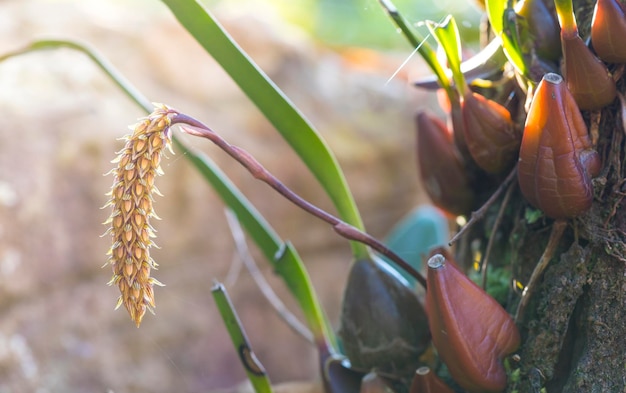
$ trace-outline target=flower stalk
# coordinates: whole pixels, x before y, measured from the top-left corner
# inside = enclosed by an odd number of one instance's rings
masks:
[[[331,225],[336,233],[347,239],[369,246],[398,265],[417,280],[426,289],[426,279],[422,275],[403,259],[377,239],[303,199],[282,183],[265,168],[251,155],[243,149],[230,144],[219,135],[201,122],[187,115],[177,112],[171,119],[171,125],[179,124],[182,131],[194,136],[202,137],[208,139],[246,168],[256,179],[263,181],[284,197],[305,211]]]

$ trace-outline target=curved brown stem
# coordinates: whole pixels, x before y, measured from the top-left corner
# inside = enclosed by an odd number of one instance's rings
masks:
[[[514,178],[517,173],[517,164],[507,176],[505,180],[501,184],[485,203],[477,210],[471,214],[471,218],[470,219],[449,242],[450,246],[458,240],[462,234],[466,232],[470,227],[483,218],[486,212],[491,205],[493,205],[502,192],[507,188],[509,184]]]
[[[357,229],[331,214],[305,200],[288,188],[259,163],[253,156],[243,149],[229,143],[203,123],[185,114],[177,113],[171,120],[171,125],[178,124],[183,132],[208,139],[223,150],[247,169],[253,177],[266,183],[284,197],[300,208],[331,225],[336,233],[347,239],[365,244],[394,262],[412,276],[426,289],[426,278],[394,252],[372,236]]]
[[[491,235],[488,242],[485,252],[485,254],[481,268],[482,282],[482,288],[486,290],[486,285],[488,273],[487,269],[489,260],[493,246],[496,232],[499,227],[504,215],[504,211],[508,203],[515,188],[514,184],[510,184],[505,195],[503,199],[495,221],[492,228]]]

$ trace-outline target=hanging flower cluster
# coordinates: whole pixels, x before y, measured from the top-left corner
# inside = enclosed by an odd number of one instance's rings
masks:
[[[150,223],[152,218],[158,218],[153,209],[153,195],[161,195],[155,185],[155,177],[162,174],[160,163],[165,148],[171,149],[171,140],[169,129],[171,121],[169,116],[173,113],[169,108],[158,104],[154,112],[131,127],[133,133],[124,137],[126,144],[113,161],[118,166],[110,172],[115,177],[111,191],[107,194],[110,198],[105,207],[111,206],[112,212],[104,224],[110,226],[104,235],[111,235],[112,245],[108,252],[110,264],[113,270],[113,276],[108,285],[117,285],[121,293],[117,303],[116,309],[124,305],[135,324],[139,327],[146,310],[153,311],[155,305],[153,285],[163,285],[149,274],[157,265],[151,257],[149,250],[153,246],[154,230]]]

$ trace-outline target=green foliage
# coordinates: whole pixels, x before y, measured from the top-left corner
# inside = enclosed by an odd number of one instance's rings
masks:
[[[461,45],[460,36],[455,19],[450,15],[440,23],[436,23],[431,21],[427,21],[427,25],[431,33],[436,39],[444,51],[448,61],[448,65],[451,71],[457,90],[462,97],[464,95],[467,85],[463,74],[461,71]]]
[[[228,331],[234,346],[244,367],[246,374],[252,385],[256,393],[272,393],[271,384],[265,370],[256,357],[250,346],[244,329],[238,317],[226,290],[222,284],[216,283],[212,289],[214,300]]]
[[[363,224],[350,190],[334,155],[325,142],[311,124],[283,93],[232,39],[212,15],[195,0],[163,0],[183,26],[222,67],[263,114],[270,121],[297,153],[320,182],[335,205],[342,219],[354,227],[362,229]],[[361,244],[352,242],[354,258],[361,258],[367,255],[367,249]]]
[[[516,18],[509,18],[514,14],[513,8],[507,5],[510,0],[486,0],[487,12],[491,26],[496,36],[502,40],[502,45],[505,53],[510,62],[514,65],[518,72],[528,78],[528,69],[523,57],[521,49],[519,45],[519,41],[515,39],[516,35],[516,28],[510,24]]]

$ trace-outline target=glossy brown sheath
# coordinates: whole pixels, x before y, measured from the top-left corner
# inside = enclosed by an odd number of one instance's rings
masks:
[[[617,0],[598,0],[595,6],[592,22],[591,31],[591,36],[593,47],[599,58],[609,63],[626,63],[626,46],[624,39],[626,36],[626,15],[621,3]]]
[[[603,62],[594,55],[580,37],[572,14],[569,18],[561,20],[561,42],[563,53],[563,71],[568,87],[580,109],[585,110],[594,110],[599,109],[609,104],[615,99],[617,92],[616,85]]]
[[[430,333],[427,328],[427,315],[415,292],[403,282],[401,277],[383,261],[373,258],[354,261],[350,271],[344,294],[341,315],[341,327],[338,333],[342,339],[345,352],[354,368],[358,370],[377,370],[384,373],[410,379],[419,364],[419,357],[430,345]]]
[[[426,296],[429,318],[429,324],[434,344],[442,361],[446,364],[451,375],[458,384],[469,392],[501,392],[506,386],[506,372],[502,363],[502,358],[516,350],[520,344],[520,336],[518,330],[509,314],[491,297],[482,289],[475,284],[450,261],[440,254],[436,254],[428,260],[428,288]]]
[[[475,197],[471,189],[467,172],[460,156],[452,140],[452,136],[442,121],[426,112],[419,112],[416,118],[417,128],[417,156],[420,173],[426,191],[434,204],[452,215],[460,215],[469,214],[474,205]]]
[[[531,204],[540,209],[548,216],[555,219],[576,217],[589,209],[593,199],[593,190],[591,178],[600,172],[600,160],[597,152],[593,150],[586,126],[574,99],[565,85],[562,77],[556,74],[550,73],[545,75],[537,88],[526,120],[520,153],[518,172],[518,179],[522,193]]]
[[[462,102],[462,111],[466,144],[472,157],[478,166],[485,171],[492,174],[500,174],[512,167],[516,159],[521,137],[515,128],[508,110],[499,104],[467,89]]]
[[[538,56],[553,61],[558,60],[562,54],[561,47],[558,22],[554,14],[548,8],[544,0],[524,0],[516,4],[516,14],[523,17],[531,37],[529,38]]]

